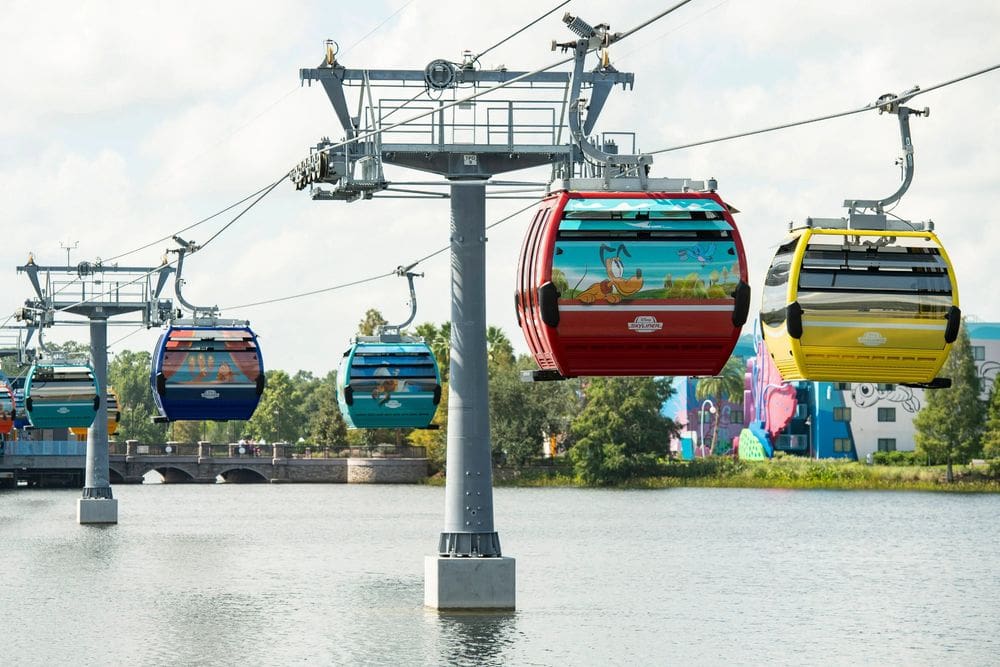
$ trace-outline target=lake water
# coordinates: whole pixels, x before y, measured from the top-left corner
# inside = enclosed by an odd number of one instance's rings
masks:
[[[1000,495],[700,489],[625,491],[558,489],[497,489],[496,522],[505,554],[517,558],[517,611],[506,614],[443,614],[423,608],[423,555],[433,553],[443,521],[444,489],[420,486],[222,485],[116,486],[120,524],[106,528],[75,524],[76,491],[23,490],[0,492],[0,664],[163,665],[263,664],[510,665],[812,664],[997,665],[1000,658]]]

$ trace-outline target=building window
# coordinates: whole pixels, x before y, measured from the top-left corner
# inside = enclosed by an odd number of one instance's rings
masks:
[[[887,452],[896,451],[896,439],[892,438],[879,438],[877,442],[878,451],[883,452]]]
[[[834,407],[833,412],[833,419],[836,421],[842,421],[846,422],[851,420],[851,408],[845,407]]]
[[[835,382],[833,389],[839,391],[847,391],[851,389],[851,383],[841,382]]]
[[[877,389],[881,391],[895,391],[895,384],[877,383]]]
[[[885,407],[883,408],[878,408],[877,418],[879,422],[896,422],[896,409],[893,407]]]
[[[835,438],[833,442],[834,452],[850,452],[852,448],[851,445],[851,439],[847,438]]]
[[[972,354],[974,361],[985,361],[985,346],[971,346]]]

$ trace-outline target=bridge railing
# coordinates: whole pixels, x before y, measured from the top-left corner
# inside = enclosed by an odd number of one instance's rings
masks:
[[[173,442],[159,443],[143,443],[133,440],[109,443],[109,454],[129,456],[176,456],[180,457],[268,459],[278,458],[315,459],[351,458],[426,458],[426,448],[421,446],[384,444],[360,447],[338,446],[297,446],[287,443],[260,444],[254,443],[238,443],[218,444],[206,442],[192,443]]]
[[[383,444],[359,447],[343,446],[314,446],[306,448],[300,452],[296,452],[291,456],[295,458],[308,459],[349,458],[426,458],[426,448],[422,446]]]

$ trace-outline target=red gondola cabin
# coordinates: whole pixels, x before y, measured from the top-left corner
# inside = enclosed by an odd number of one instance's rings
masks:
[[[560,192],[545,198],[532,219],[519,256],[516,304],[519,323],[540,369],[566,377],[593,376],[716,375],[731,354],[747,316],[750,298],[745,252],[728,206],[713,192]]]

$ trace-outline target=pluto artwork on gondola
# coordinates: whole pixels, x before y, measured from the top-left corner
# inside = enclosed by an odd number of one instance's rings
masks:
[[[810,219],[781,242],[766,277],[762,303],[761,329],[770,354],[785,380],[894,383],[926,387],[950,387],[950,380],[936,377],[959,331],[961,320],[954,270],[931,222],[914,223],[891,216],[884,207],[898,201],[909,187],[913,173],[913,158],[908,116],[928,114],[901,106],[918,88],[903,94],[882,96],[878,103],[879,112],[897,114],[904,152],[902,185],[893,195],[881,200],[847,200],[848,218]]]
[[[544,200],[530,226],[522,249],[518,271],[517,309],[522,330],[541,369],[555,369],[563,378],[584,375],[713,375],[720,370],[731,353],[746,317],[749,301],[745,254],[728,205],[714,192],[582,192],[562,191]]]
[[[617,146],[610,143],[598,147],[588,136],[612,86],[593,86],[586,120],[581,118],[581,105],[572,105],[568,112],[569,129],[592,172],[554,181],[529,224],[518,260],[515,295],[518,323],[540,370],[529,375],[536,380],[553,380],[586,375],[599,376],[714,375],[720,371],[731,354],[747,316],[750,293],[745,252],[732,215],[734,210],[716,192],[716,180],[649,178],[651,155],[617,153]],[[570,99],[579,99],[584,57],[578,51]]]
[[[154,351],[150,379],[156,404],[161,414],[155,421],[200,420],[248,420],[256,409],[265,386],[264,369],[256,335],[245,321],[219,319],[217,307],[199,307],[186,302],[181,291],[181,276],[184,254],[194,252],[199,247],[175,238],[183,247],[175,252],[179,253],[175,290],[178,301],[192,312],[192,320],[172,320],[167,329],[160,337]]]

